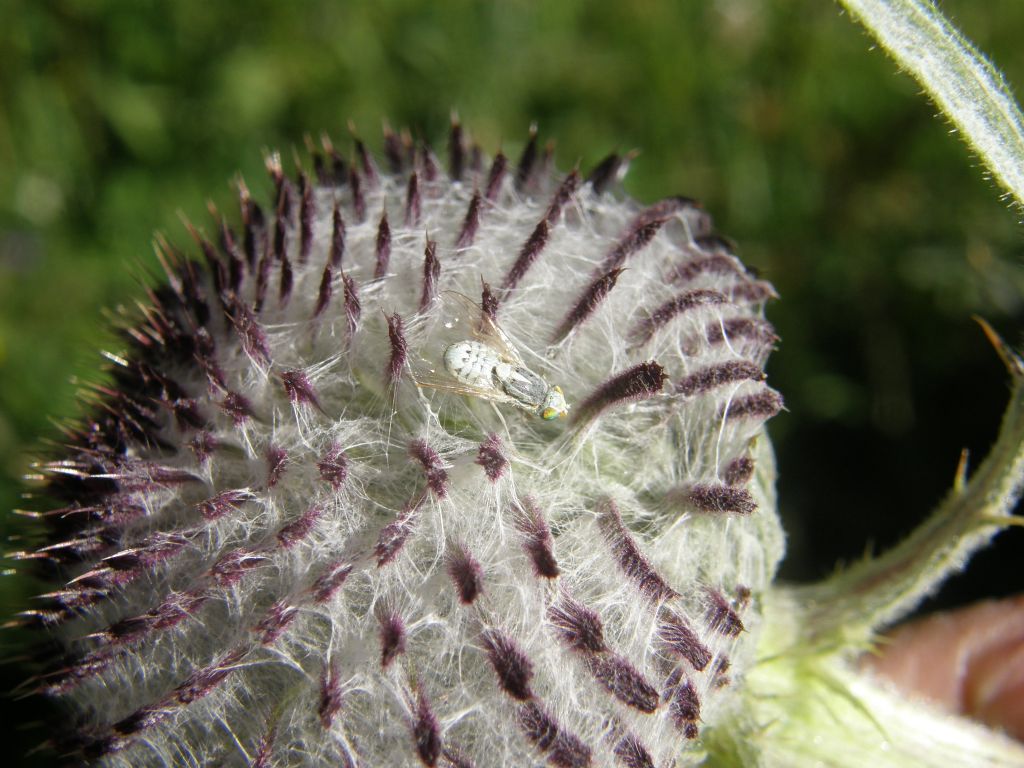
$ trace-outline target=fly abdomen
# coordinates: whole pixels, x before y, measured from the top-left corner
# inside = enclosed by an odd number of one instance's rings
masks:
[[[447,370],[454,378],[464,384],[481,389],[494,389],[493,371],[501,362],[496,352],[488,346],[478,342],[467,340],[450,345],[444,352],[444,363]]]

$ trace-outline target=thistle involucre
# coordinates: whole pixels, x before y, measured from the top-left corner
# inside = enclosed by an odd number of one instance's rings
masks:
[[[264,208],[240,185],[241,214],[194,228],[195,256],[159,245],[167,275],[111,359],[111,384],[95,388],[95,404],[59,459],[45,465],[46,491],[61,507],[43,514],[55,543],[27,556],[53,564],[66,582],[25,618],[47,625],[67,654],[38,685],[70,710],[70,732],[56,744],[64,753],[109,765],[590,766],[670,766],[703,761],[709,733],[735,709],[759,627],[760,598],[783,551],[772,495],[773,465],[762,425],[782,404],[764,382],[763,365],[776,339],[761,310],[774,291],[745,270],[697,203],[677,196],[643,207],[619,193],[625,160],[613,155],[589,174],[556,175],[533,135],[517,163],[484,159],[455,123],[444,169],[428,149],[388,131],[380,168],[358,140],[350,163],[325,142],[308,171],[289,178],[276,155],[267,162],[276,193]],[[443,354],[463,328],[480,329],[495,320],[530,370],[565,393],[569,418],[550,421],[469,390],[443,367]]]

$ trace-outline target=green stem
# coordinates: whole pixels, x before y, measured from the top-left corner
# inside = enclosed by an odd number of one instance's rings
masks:
[[[866,559],[817,584],[784,589],[790,602],[802,616],[797,619],[803,648],[825,651],[829,648],[865,648],[876,631],[902,617],[952,573],[962,568],[972,553],[984,546],[999,529],[1020,522],[1012,517],[1014,505],[1020,496],[1024,477],[1024,361],[1017,357],[983,321],[979,321],[1009,368],[1012,380],[1012,394],[995,444],[975,475],[968,480],[962,468],[948,497],[905,541],[878,557]]]
[[[997,180],[1015,199],[1018,206],[1024,207],[1024,119],[1014,97],[1002,76],[981,54],[942,14],[931,0],[840,0],[841,4],[868,29],[902,67],[912,74],[961,133],[968,144],[979,156]]]

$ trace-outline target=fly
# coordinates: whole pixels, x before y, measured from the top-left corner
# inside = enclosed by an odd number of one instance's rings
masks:
[[[520,355],[508,338],[492,319],[467,297],[454,292],[445,292],[445,298],[451,300],[470,321],[464,332],[473,337],[446,344],[443,349],[442,360],[446,375],[439,376],[433,368],[415,376],[417,385],[476,397],[494,402],[508,403],[548,421],[566,416],[569,407],[559,386],[550,386],[542,378],[527,367]],[[445,323],[447,328],[455,328],[457,322]]]

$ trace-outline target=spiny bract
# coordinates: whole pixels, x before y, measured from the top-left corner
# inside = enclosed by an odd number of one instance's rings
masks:
[[[110,359],[110,384],[96,387],[91,415],[70,432],[65,455],[42,467],[46,493],[62,506],[42,513],[56,543],[22,556],[55,566],[67,583],[48,596],[50,606],[23,615],[50,628],[67,654],[37,685],[69,708],[74,732],[55,743],[61,752],[107,765],[590,766],[672,766],[705,759],[704,734],[734,708],[759,627],[759,600],[783,551],[772,491],[774,470],[762,423],[781,408],[781,398],[764,383],[763,365],[777,338],[761,315],[773,288],[746,271],[696,202],[676,196],[643,208],[618,190],[628,157],[611,156],[590,174],[557,176],[534,131],[515,167],[501,153],[487,161],[454,121],[446,168],[407,135],[385,131],[384,171],[357,140],[349,162],[326,140],[312,155],[312,172],[288,178],[277,155],[267,158],[275,198],[265,209],[239,183],[240,225],[216,214],[208,230],[191,227],[199,260],[162,241],[157,251],[167,275]],[[478,317],[495,319],[533,372],[565,391],[570,418],[549,422],[512,407],[417,383],[416,367],[438,362],[451,336],[447,291],[472,297]]]

